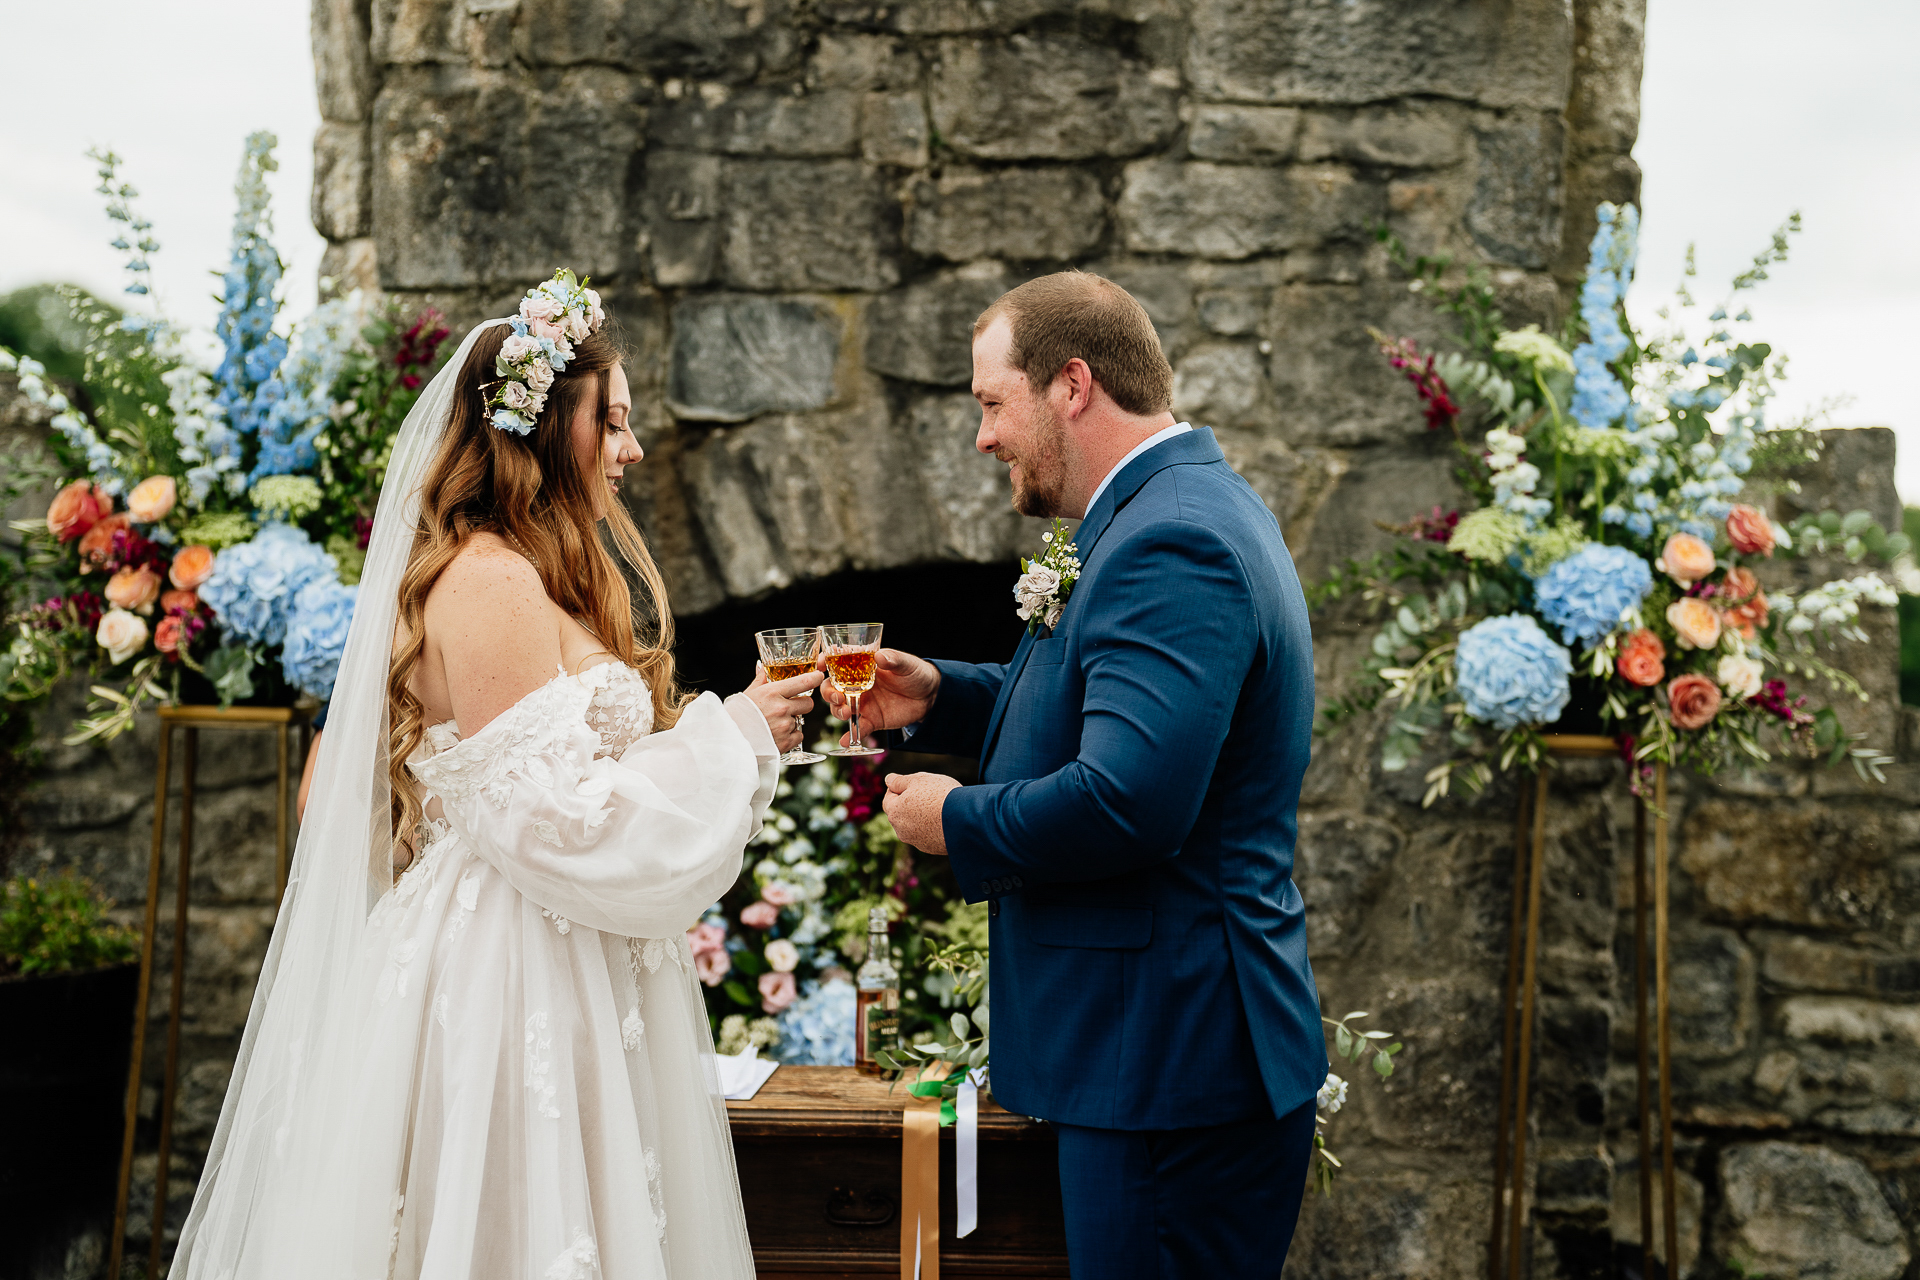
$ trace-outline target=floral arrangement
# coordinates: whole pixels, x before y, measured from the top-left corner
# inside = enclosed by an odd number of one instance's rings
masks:
[[[946,1024],[951,1009],[964,1002],[952,972],[927,963],[943,947],[962,944],[986,951],[987,909],[963,903],[942,860],[923,869],[899,840],[879,806],[885,791],[882,775],[867,758],[829,759],[809,767],[787,769],[739,884],[687,934],[720,1052],[738,1052],[751,1043],[784,1062],[852,1065],[854,1053],[854,972],[864,960],[870,907],[883,906],[893,922],[897,966],[902,974],[901,1020],[903,1040],[926,1039]],[[840,723],[829,720],[824,736],[837,739]]]
[[[1316,604],[1355,594],[1391,615],[1373,637],[1358,688],[1326,709],[1330,723],[1385,702],[1394,710],[1383,743],[1383,768],[1399,771],[1436,747],[1449,755],[1426,771],[1425,804],[1448,794],[1455,776],[1477,791],[1500,769],[1542,761],[1541,728],[1558,723],[1617,737],[1640,779],[1656,760],[1711,773],[1781,748],[1842,761],[1875,778],[1890,758],[1845,731],[1831,707],[1810,710],[1803,688],[1817,680],[1839,696],[1866,699],[1859,683],[1824,656],[1840,640],[1865,641],[1860,607],[1896,604],[1894,588],[1877,573],[1861,573],[1797,593],[1761,582],[1778,552],[1895,560],[1909,551],[1906,535],[1882,531],[1866,512],[1807,514],[1785,528],[1764,513],[1768,493],[1791,487],[1789,469],[1819,455],[1820,437],[1811,422],[1770,425],[1765,413],[1785,361],[1766,344],[1735,336],[1753,317],[1737,300],[1785,257],[1797,214],[1702,320],[1691,292],[1692,266],[1658,333],[1636,334],[1623,309],[1636,255],[1637,211],[1602,204],[1576,311],[1559,335],[1507,326],[1483,274],[1447,286],[1447,261],[1414,257],[1382,231],[1393,260],[1460,325],[1466,354],[1422,354],[1413,342],[1373,333],[1384,355],[1412,384],[1430,430],[1453,432],[1470,509],[1422,516],[1390,530],[1404,539],[1390,553],[1348,565],[1314,592]],[[1462,427],[1470,412],[1477,417],[1477,442]]]
[[[494,368],[500,380],[490,386],[487,403],[493,410],[492,426],[519,435],[528,435],[544,408],[546,395],[556,373],[563,372],[574,353],[572,343],[586,339],[606,321],[598,294],[564,267],[551,279],[527,293],[510,323],[513,332],[503,343]]]
[[[157,309],[124,314],[71,290],[66,298],[89,337],[83,379],[70,395],[47,384],[44,366],[29,356],[0,350],[0,370],[13,372],[26,396],[53,411],[55,465],[68,476],[41,520],[15,522],[24,539],[20,565],[6,576],[11,643],[0,661],[0,689],[11,702],[32,702],[76,668],[90,674],[93,701],[67,741],[107,740],[130,728],[139,709],[154,702],[331,696],[391,441],[438,358],[447,330],[430,311],[403,330],[397,316],[367,317],[358,295],[325,303],[284,334],[279,327],[282,262],[273,246],[265,176],[275,168],[271,133],[249,137],[239,170],[230,262],[222,277],[218,364],[209,370],[193,357],[194,342]],[[94,152],[108,217],[125,228],[112,245],[129,253],[127,293],[150,299],[150,255],[159,249],[112,152]]]

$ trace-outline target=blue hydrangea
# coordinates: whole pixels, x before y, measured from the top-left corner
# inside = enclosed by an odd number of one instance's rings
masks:
[[[313,580],[296,594],[288,619],[282,657],[283,671],[288,681],[297,688],[322,700],[330,699],[347,639],[358,592],[357,586],[343,586],[333,577]]]
[[[1514,614],[1486,619],[1461,634],[1455,657],[1455,679],[1468,715],[1503,732],[1521,725],[1549,723],[1558,717],[1570,698],[1571,659],[1567,650],[1548,636],[1530,616]]]
[[[1535,583],[1535,600],[1541,616],[1559,630],[1562,640],[1569,644],[1579,641],[1591,646],[1616,626],[1623,611],[1640,603],[1653,586],[1651,571],[1643,558],[1622,547],[1590,543],[1550,567]]]
[[[227,638],[245,644],[278,645],[286,638],[288,620],[299,592],[311,582],[336,578],[336,562],[294,525],[270,524],[249,541],[217,554],[213,570],[199,592],[215,613]]]
[[[779,1039],[772,1053],[779,1061],[790,1064],[852,1066],[855,1058],[854,1032],[855,1028],[856,994],[854,987],[845,980],[836,978],[825,982],[809,981],[803,984],[801,996],[778,1017]]]

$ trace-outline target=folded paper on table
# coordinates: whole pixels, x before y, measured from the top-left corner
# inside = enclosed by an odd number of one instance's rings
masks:
[[[759,1058],[757,1046],[750,1045],[738,1055],[715,1055],[715,1066],[724,1100],[735,1101],[750,1100],[771,1076],[779,1064],[772,1060]]]

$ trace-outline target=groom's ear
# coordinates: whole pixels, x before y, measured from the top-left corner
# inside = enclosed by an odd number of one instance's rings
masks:
[[[1097,392],[1098,385],[1087,362],[1079,357],[1073,357],[1067,361],[1055,379],[1055,387],[1064,383],[1067,398],[1062,410],[1063,415],[1070,419],[1077,418],[1091,408]]]

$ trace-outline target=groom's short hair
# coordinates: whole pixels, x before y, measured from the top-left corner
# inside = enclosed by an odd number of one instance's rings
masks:
[[[1085,360],[1094,378],[1121,409],[1136,416],[1152,416],[1171,409],[1172,372],[1147,311],[1131,294],[1110,280],[1091,273],[1068,271],[1041,276],[1002,295],[973,323],[974,338],[1004,314],[1011,329],[1010,365],[1024,374],[1035,390],[1047,388],[1072,358]]]

